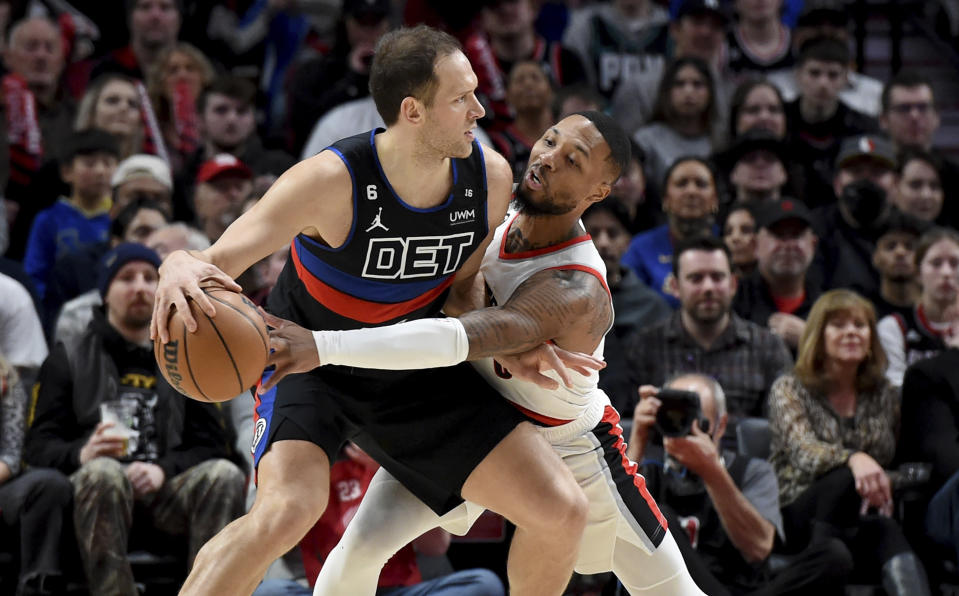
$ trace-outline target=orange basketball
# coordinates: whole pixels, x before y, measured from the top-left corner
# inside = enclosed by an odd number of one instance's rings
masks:
[[[269,353],[269,341],[266,325],[253,303],[245,295],[217,287],[208,287],[203,290],[216,308],[216,317],[208,317],[192,300],[187,300],[198,329],[191,334],[176,310],[171,313],[168,327],[170,336],[169,342],[164,345],[157,339],[154,346],[155,356],[163,376],[175,389],[187,396],[200,401],[219,402],[229,400],[249,389],[257,383],[266,365]]]

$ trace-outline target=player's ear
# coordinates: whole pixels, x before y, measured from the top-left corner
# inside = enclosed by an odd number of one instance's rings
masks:
[[[411,96],[407,96],[401,103],[400,110],[400,118],[415,124],[420,123],[424,117],[424,106],[419,100]]]
[[[598,184],[587,198],[590,203],[596,203],[605,199],[611,193],[611,186],[608,182],[603,182]]]

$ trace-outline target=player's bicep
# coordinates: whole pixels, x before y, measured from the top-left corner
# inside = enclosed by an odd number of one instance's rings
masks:
[[[345,239],[352,221],[352,182],[344,164],[332,152],[325,152],[317,156],[299,163],[282,175],[255,205],[231,224],[213,246],[205,252],[214,264],[231,276],[236,277],[254,263],[289,244],[298,233],[306,232],[335,247]]]

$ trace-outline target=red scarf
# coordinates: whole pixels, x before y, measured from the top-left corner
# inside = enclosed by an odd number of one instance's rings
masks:
[[[191,155],[196,151],[199,142],[198,123],[198,118],[196,110],[195,98],[187,83],[180,81],[174,87],[173,115],[175,130],[177,137],[177,150],[183,155]]]
[[[151,101],[145,87],[141,81],[136,81],[135,84],[140,101],[141,107],[141,115],[144,127],[143,152],[146,153],[156,155],[162,159],[172,167]]]
[[[29,185],[33,175],[39,168],[43,154],[41,133],[37,118],[36,98],[28,87],[26,81],[19,75],[10,72],[1,79],[2,90],[7,119],[7,133],[10,155],[10,181],[22,186]]]

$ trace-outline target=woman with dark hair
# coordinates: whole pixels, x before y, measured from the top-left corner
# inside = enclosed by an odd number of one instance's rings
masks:
[[[646,153],[645,171],[648,179],[657,183],[663,180],[667,169],[680,156],[689,155],[705,157],[711,154],[716,144],[718,114],[714,78],[706,63],[695,57],[684,57],[675,60],[668,65],[659,86],[650,121],[636,132],[633,139]],[[653,188],[657,195],[663,194],[663,189]]]
[[[748,80],[742,83],[734,90],[730,102],[729,128],[728,137],[730,141],[737,138],[747,130],[761,128],[770,132],[778,139],[783,140],[787,133],[787,125],[784,109],[784,100],[778,88],[767,80],[758,78]]]
[[[737,278],[741,280],[751,275],[757,265],[756,244],[757,223],[752,209],[749,205],[740,203],[733,205],[726,217],[722,227],[723,240],[730,252],[733,272]]]
[[[659,292],[673,308],[679,307],[679,301],[670,290],[668,281],[672,272],[672,262],[673,246],[680,241],[702,235],[714,235],[714,223],[719,204],[716,173],[711,163],[702,158],[694,156],[684,156],[675,160],[667,171],[663,180],[663,195],[662,210],[666,213],[667,223],[637,235],[632,241],[622,259],[622,263],[633,270],[646,285]]]
[[[901,211],[928,223],[936,222],[942,213],[944,200],[944,195],[940,171],[943,163],[930,152],[916,148],[906,149],[898,158],[898,179],[891,197],[893,204]]]
[[[875,312],[870,302],[850,290],[832,290],[822,295],[813,306],[801,337],[795,369],[775,381],[769,394],[769,417],[773,435],[770,459],[778,476],[785,533],[797,544],[806,544],[810,537],[837,536],[845,542],[854,556],[857,574],[862,574],[867,581],[875,581],[881,574],[883,586],[889,596],[930,595],[924,569],[892,516],[893,508],[892,482],[883,467],[893,460],[900,409],[899,392],[885,378],[886,357],[877,335]]]

